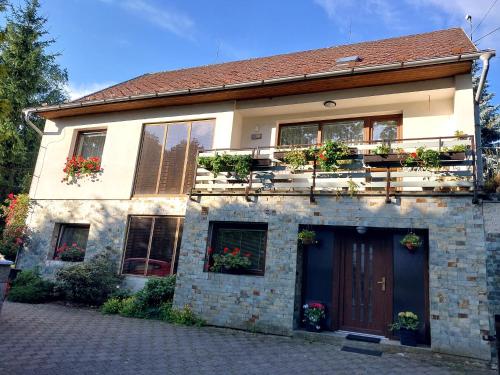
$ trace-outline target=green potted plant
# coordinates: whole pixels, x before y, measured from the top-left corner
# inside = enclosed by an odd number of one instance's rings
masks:
[[[338,161],[347,159],[352,158],[352,151],[347,145],[342,142],[327,140],[317,151],[315,147],[310,153],[315,153],[317,156],[317,162],[321,170],[326,171],[333,171],[338,169],[340,164],[342,164]]]
[[[305,323],[307,331],[319,332],[323,329],[324,321],[326,316],[325,312],[326,308],[322,303],[316,302],[312,302],[310,303],[306,303],[303,307],[303,322]]]
[[[212,266],[210,267],[210,271],[215,272],[219,272],[232,273],[237,272],[242,269],[247,269],[252,265],[250,260],[251,254],[247,252],[243,254],[239,248],[235,248],[231,251],[229,248],[225,247],[223,250],[223,254],[215,254],[212,256],[213,262]],[[211,249],[209,249],[209,253],[211,253]]]
[[[404,312],[399,312],[396,320],[390,327],[390,331],[399,330],[400,342],[401,344],[407,346],[417,346],[417,333],[419,325],[419,320],[418,316],[414,313],[410,311]]]
[[[304,150],[295,149],[285,153],[284,158],[284,160],[287,165],[292,171],[292,173],[294,173],[298,170],[307,165],[307,160],[306,151]]]
[[[411,232],[407,234],[406,234],[401,241],[400,240],[401,245],[405,246],[408,250],[413,250],[418,248],[422,245],[422,241],[421,237],[412,232]]]
[[[315,243],[316,234],[314,231],[303,229],[305,230],[301,230],[298,235],[298,238],[303,245],[310,245],[314,243]]]
[[[222,172],[226,172],[239,179],[246,178],[250,174],[252,165],[252,159],[251,155],[242,155],[216,154],[215,156],[201,157],[198,158],[198,164],[209,171],[212,172],[215,177]]]

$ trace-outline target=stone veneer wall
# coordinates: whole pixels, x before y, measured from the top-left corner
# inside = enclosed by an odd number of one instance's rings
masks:
[[[430,312],[432,349],[436,351],[491,360],[490,344],[481,339],[490,329],[487,295],[485,238],[481,206],[472,204],[470,197],[403,197],[387,205],[382,197],[317,197],[317,204],[311,204],[308,197],[260,196],[253,202],[246,202],[243,197],[203,197],[197,202],[188,202],[180,256],[174,305],[188,304],[210,324],[290,335],[294,327],[294,308],[296,304],[297,236],[299,224],[410,228],[429,229],[429,256]],[[265,276],[258,277],[208,273],[203,272],[209,221],[268,222],[268,235]],[[208,208],[208,213],[202,211],[202,207]]]
[[[184,216],[186,208],[187,197],[173,197],[168,199],[162,198],[149,198],[125,200],[38,200],[34,201],[34,208],[28,219],[28,224],[33,232],[29,246],[21,254],[18,264],[19,268],[32,268],[36,266],[40,267],[44,275],[51,277],[57,269],[64,266],[64,262],[52,260],[54,250],[51,245],[54,228],[57,223],[77,223],[90,224],[89,236],[86,251],[86,260],[106,248],[117,249],[120,253],[123,251],[127,224],[128,215],[161,215]],[[134,289],[141,288],[147,278],[130,276],[127,279],[128,286]]]
[[[495,335],[494,326],[495,326],[494,317],[496,315],[500,315],[500,201],[484,202],[483,204],[483,210],[485,237],[486,242],[487,264],[488,297],[489,301],[491,324],[492,330],[490,335]],[[496,359],[496,349],[495,345],[492,345],[493,351],[493,355]]]

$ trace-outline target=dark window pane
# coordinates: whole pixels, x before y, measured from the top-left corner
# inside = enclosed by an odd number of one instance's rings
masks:
[[[340,141],[348,143],[358,143],[363,141],[364,120],[346,120],[344,121],[338,121],[330,123],[325,123],[322,128],[322,142],[329,140],[336,141]]]
[[[177,124],[169,124],[167,131],[167,139],[164,151],[159,186],[159,193],[168,194],[177,194],[181,193],[182,180],[184,172],[184,163],[185,163],[189,126],[185,123],[181,123]]]
[[[282,126],[280,130],[280,145],[311,145],[317,143],[318,131],[318,124],[305,124],[303,125],[298,125]]]
[[[81,225],[61,224],[60,228],[58,242],[57,240],[56,250],[63,246],[67,246],[71,247],[74,243],[78,247],[84,250],[86,249],[89,231],[90,226],[86,225]],[[54,258],[57,256],[56,251],[54,254]]]
[[[267,225],[257,224],[234,224],[230,225],[222,224],[219,225],[215,224],[213,231],[214,240],[212,245],[214,254],[224,254],[224,248],[228,248],[231,252],[235,248],[239,248],[242,255],[250,254],[250,258],[251,264],[250,268],[242,272],[258,273],[263,274],[265,265],[265,256],[267,229]]]
[[[131,217],[129,227],[123,265],[123,273],[131,274],[144,275],[146,266],[146,262],[150,235],[153,218],[149,217]]]
[[[76,155],[81,156],[85,158],[93,157],[97,157],[101,158],[102,156],[106,135],[106,131],[102,131],[98,132],[83,132],[78,135],[78,143],[76,149]]]
[[[397,120],[383,120],[379,121],[374,121],[373,123],[372,136],[372,140],[392,140],[397,139],[397,128],[398,124]]]
[[[176,218],[155,218],[151,247],[148,265],[147,275],[164,276],[170,274],[171,269],[171,265],[175,244],[178,219]]]
[[[135,185],[135,194],[157,194],[157,183],[160,164],[160,160],[163,147],[164,133],[166,125],[148,125],[144,127],[144,133],[142,143],[140,156],[138,164]]]
[[[185,174],[185,180],[183,192],[187,194],[192,187],[195,173],[196,173],[196,159],[198,151],[208,150],[212,148],[214,124],[213,121],[198,121],[192,123],[190,142],[188,153],[188,157]]]

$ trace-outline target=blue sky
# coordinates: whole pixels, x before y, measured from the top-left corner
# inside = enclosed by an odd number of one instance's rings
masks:
[[[68,70],[70,81],[69,92],[75,97],[145,73],[324,47],[428,31],[458,26],[470,31],[464,15],[470,13],[476,26],[480,22],[493,0],[268,0],[239,1],[235,0],[194,0],[190,1],[158,0],[42,0],[42,12],[49,20],[49,32],[57,41],[56,50],[62,53],[60,64]],[[473,34],[475,39],[500,26],[500,1]],[[500,103],[500,56],[493,60],[489,78],[492,90],[499,92],[495,102]],[[500,49],[500,31],[480,41],[479,47]]]

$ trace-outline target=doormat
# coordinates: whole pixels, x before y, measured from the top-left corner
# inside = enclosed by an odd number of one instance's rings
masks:
[[[367,336],[358,335],[352,334],[348,334],[345,338],[349,340],[366,342],[373,343],[380,343],[381,339],[379,338]]]
[[[347,346],[343,346],[340,351],[355,353],[368,355],[380,357],[382,356],[382,352],[380,351],[366,349],[358,348]]]

